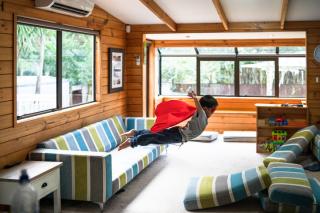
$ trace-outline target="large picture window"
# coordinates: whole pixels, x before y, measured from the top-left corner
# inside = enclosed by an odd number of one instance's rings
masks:
[[[48,24],[19,17],[17,27],[17,70],[16,74],[17,100],[17,118],[19,119],[48,112],[59,110],[73,106],[95,101],[94,81],[95,65],[94,67],[95,57],[95,33],[85,32],[81,30],[64,28],[62,29],[57,25]]]
[[[158,49],[160,74],[159,89],[161,95],[185,95],[190,88],[197,92],[197,94],[202,95],[208,94],[218,96],[253,97],[271,97],[294,98],[304,98],[306,95],[306,49],[302,46],[286,46],[284,47],[211,47],[187,48],[171,48],[167,47]]]

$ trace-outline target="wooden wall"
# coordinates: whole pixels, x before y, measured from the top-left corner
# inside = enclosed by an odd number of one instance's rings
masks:
[[[127,76],[127,89],[128,87],[127,94],[127,111],[128,115],[133,116],[144,116],[143,101],[143,76],[142,74],[145,68],[143,65],[143,60],[144,54],[143,52],[145,39],[142,32],[132,32],[127,34],[126,58],[127,70],[126,68]],[[140,65],[136,65],[135,60],[135,56],[140,56],[140,61],[141,59]]]
[[[309,122],[314,124],[315,123],[320,121],[320,62],[315,61],[313,57],[314,50],[317,45],[320,45],[320,28],[316,28],[318,29],[307,29],[307,59],[308,57],[307,64],[307,83],[308,81],[307,88],[307,102],[309,110]],[[316,81],[316,77],[318,77],[318,84]]]
[[[126,90],[108,95],[108,47],[126,48],[126,39],[125,26],[122,22],[108,14],[96,6],[91,16],[87,18],[78,18],[45,11],[34,8],[34,0],[6,0],[0,2],[1,7],[0,16],[0,168],[10,164],[23,160],[28,152],[36,147],[36,143],[58,135],[117,114],[126,115]],[[97,102],[79,107],[52,113],[16,122],[15,119],[15,92],[14,83],[15,75],[14,48],[15,44],[14,40],[15,18],[17,15],[46,20],[73,26],[94,29],[100,31],[100,35],[97,39],[96,66],[96,92]]]

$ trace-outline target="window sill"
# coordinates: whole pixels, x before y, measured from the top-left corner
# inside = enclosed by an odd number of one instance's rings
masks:
[[[25,123],[27,122],[34,121],[40,119],[47,118],[53,116],[61,115],[62,114],[79,110],[83,110],[90,107],[90,108],[96,106],[100,104],[100,102],[92,102],[94,103],[83,104],[78,106],[72,107],[65,109],[57,111],[47,113],[39,115],[38,115],[31,117],[18,120],[17,119],[16,125],[20,125]]]

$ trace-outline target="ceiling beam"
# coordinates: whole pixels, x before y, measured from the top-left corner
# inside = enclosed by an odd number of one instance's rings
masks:
[[[288,9],[288,0],[282,0],[281,16],[280,21],[280,29],[282,30],[284,29],[284,25]]]
[[[228,21],[226,17],[220,1],[221,0],[212,0],[213,3],[220,18],[220,19],[222,22],[224,29],[227,30],[229,29],[228,25]]]
[[[160,8],[158,4],[153,0],[140,0],[141,4],[142,3],[150,10],[160,19],[173,31],[176,31],[176,24],[168,14]]]

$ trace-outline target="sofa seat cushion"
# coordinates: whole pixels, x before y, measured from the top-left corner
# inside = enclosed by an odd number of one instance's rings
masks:
[[[293,205],[304,206],[308,206],[312,205],[313,201],[313,195],[311,187],[307,177],[302,166],[297,164],[287,163],[283,163],[271,162],[268,167],[268,171],[272,182],[270,186],[268,191],[270,200],[277,203],[283,203]]]
[[[119,145],[125,138],[120,136],[125,130],[124,122],[121,116],[115,116],[104,120],[100,121],[82,128],[48,140],[39,144],[39,148],[44,148],[64,150],[85,151],[90,151],[107,152],[113,149]]]
[[[319,131],[316,126],[313,125],[302,129],[298,131],[291,137],[277,150],[263,160],[264,163],[266,167],[267,167],[270,162],[294,162],[300,154],[308,148],[310,143],[318,132]]]
[[[112,155],[112,192],[113,194],[122,188],[153,161],[158,158],[161,153],[165,150],[163,145],[159,146],[160,145],[149,145],[147,146],[140,146],[133,149],[129,148],[119,151],[115,150],[109,153]]]
[[[293,212],[300,213],[305,213],[320,212],[320,205],[319,207],[320,201],[320,183],[317,179],[313,177],[314,178],[309,178],[309,181],[312,189],[313,195],[313,201],[312,205],[308,206],[300,206],[291,204],[279,203],[272,202],[269,197],[268,194],[267,190],[264,191],[259,193],[259,195],[260,203],[264,211],[264,212],[277,213],[275,212],[282,213],[289,213]]]
[[[192,210],[209,208],[224,205],[238,201],[250,196],[268,187],[270,183],[269,176],[266,169],[263,165],[258,167],[250,169],[237,173],[226,175],[222,175],[215,177],[211,176],[195,177],[190,180],[184,200],[184,205],[187,210]]]

